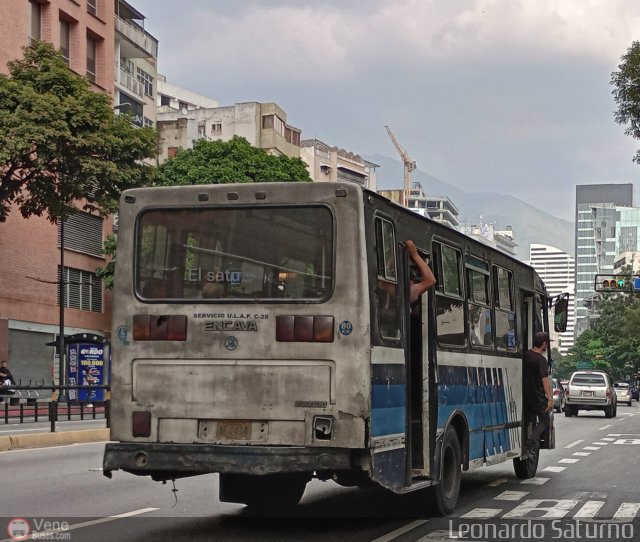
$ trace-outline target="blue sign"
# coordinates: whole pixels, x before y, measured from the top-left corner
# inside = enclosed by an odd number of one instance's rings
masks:
[[[639,291],[640,289],[640,277],[633,277],[633,291]]]
[[[339,331],[342,335],[346,336],[352,333],[353,327],[352,323],[349,321],[345,320],[339,324]]]
[[[105,370],[106,358],[105,360],[106,349],[104,344],[86,343],[77,343],[68,345],[67,357],[68,363],[67,381],[69,385],[93,386],[104,385],[105,381]],[[105,396],[105,390],[101,389],[81,389],[79,390],[68,390],[67,395],[67,399],[71,401],[103,401]]]

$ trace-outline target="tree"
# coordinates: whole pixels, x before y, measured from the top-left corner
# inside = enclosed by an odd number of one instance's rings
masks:
[[[615,87],[612,92],[618,108],[614,115],[614,119],[618,124],[626,125],[625,134],[630,135],[635,139],[640,139],[640,42],[634,41],[626,54],[621,57],[621,63],[618,67],[619,71],[612,73],[611,84]],[[640,164],[640,149],[634,156],[633,161]]]
[[[158,169],[155,184],[161,186],[261,182],[284,182],[311,181],[305,162],[298,158],[268,154],[265,150],[251,146],[247,140],[241,137],[235,136],[229,141],[212,141],[204,139],[197,140],[191,149],[179,151],[175,157],[162,164]]]
[[[123,189],[147,184],[152,178],[153,169],[140,162],[145,158],[155,156],[156,144],[153,129],[137,129],[126,115],[114,115],[109,94],[92,91],[86,79],[72,72],[52,45],[40,41],[35,46],[24,48],[24,58],[8,63],[9,75],[0,75],[0,221],[5,221],[13,204],[17,205],[23,217],[46,215],[51,222],[66,217],[77,209],[79,202],[87,210],[100,210],[106,212],[113,209]]]

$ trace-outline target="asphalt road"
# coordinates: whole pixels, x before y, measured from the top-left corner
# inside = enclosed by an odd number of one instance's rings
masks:
[[[244,506],[218,502],[216,475],[178,480],[174,487],[118,472],[111,481],[101,474],[102,444],[88,444],[33,450],[0,452],[0,537],[8,537],[5,525],[14,518],[23,518],[33,530],[46,518],[62,523],[49,539],[98,542],[115,540],[138,541],[271,541],[436,542],[442,540],[476,540],[583,540],[589,538],[600,540],[640,540],[640,410],[635,402],[632,407],[619,406],[617,419],[606,419],[602,412],[582,413],[577,417],[556,416],[556,450],[542,452],[537,478],[521,482],[514,477],[511,462],[464,473],[461,499],[455,513],[450,518],[432,518],[420,494],[398,497],[384,492],[339,487],[331,482],[312,481],[291,518],[252,517]]]

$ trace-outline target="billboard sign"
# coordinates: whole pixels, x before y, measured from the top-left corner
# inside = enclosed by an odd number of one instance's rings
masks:
[[[106,349],[104,344],[86,343],[76,343],[68,345],[67,357],[68,361],[68,385],[91,386],[103,385],[105,383]],[[80,402],[103,401],[105,398],[105,389],[81,389],[79,390],[68,390],[67,395],[67,399],[71,401],[82,401]]]

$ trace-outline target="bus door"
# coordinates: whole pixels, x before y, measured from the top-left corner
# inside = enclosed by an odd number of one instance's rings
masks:
[[[407,485],[411,484],[412,479],[429,477],[430,469],[431,448],[429,439],[431,422],[430,400],[435,399],[435,394],[431,393],[430,385],[433,381],[434,367],[429,364],[430,355],[429,326],[429,292],[425,292],[415,303],[407,303],[406,320],[406,364],[407,386],[407,448],[408,452],[407,463]],[[405,299],[409,301],[411,281],[420,281],[420,273],[412,262],[405,247],[404,253],[405,283]],[[419,250],[420,256],[428,262],[427,254]]]

